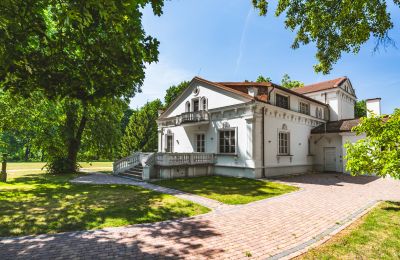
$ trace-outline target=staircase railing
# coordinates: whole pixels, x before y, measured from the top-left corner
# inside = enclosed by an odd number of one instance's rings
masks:
[[[114,174],[118,174],[123,172],[140,164],[141,162],[141,154],[140,152],[136,152],[136,153],[121,159],[113,163],[113,172]]]

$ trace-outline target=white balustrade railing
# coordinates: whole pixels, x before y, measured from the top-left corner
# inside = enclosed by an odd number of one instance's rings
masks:
[[[156,165],[161,166],[171,166],[188,165],[211,164],[213,164],[215,160],[214,158],[214,154],[208,153],[157,153],[156,158]]]
[[[121,159],[113,163],[113,172],[116,174],[121,173],[140,164],[141,162],[141,153],[139,152],[137,152],[127,157]]]

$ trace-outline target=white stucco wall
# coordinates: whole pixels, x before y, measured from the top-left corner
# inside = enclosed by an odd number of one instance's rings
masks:
[[[331,133],[329,134],[313,134],[311,138],[312,149],[314,169],[317,171],[325,171],[325,153],[324,148],[335,148],[336,159],[335,168],[335,172],[343,172],[343,158],[342,137],[337,133]]]
[[[187,101],[191,102],[193,99],[197,98],[206,97],[208,101],[208,110],[210,110],[224,106],[229,106],[244,103],[250,100],[226,91],[222,90],[210,85],[203,83],[204,82],[193,81],[188,88],[184,92],[179,102],[174,104],[165,112],[164,117],[171,117],[179,115],[187,111],[185,106]],[[193,93],[194,88],[198,88],[198,94]],[[191,110],[193,107],[191,104]]]
[[[343,146],[342,145],[343,163],[343,167],[342,172],[346,173],[350,173],[346,170],[346,160],[345,158],[346,154],[346,150],[344,146],[347,142],[352,143],[354,143],[361,139],[365,138],[365,134],[360,135],[356,135],[356,134],[351,132],[347,132],[345,133],[341,133],[342,138],[342,142]]]

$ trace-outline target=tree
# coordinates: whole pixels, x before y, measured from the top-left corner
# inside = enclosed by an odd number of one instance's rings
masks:
[[[367,116],[367,114],[366,101],[364,100],[359,100],[361,101],[357,101],[355,105],[355,116],[356,118],[365,117]]]
[[[396,109],[392,115],[388,116],[380,116],[362,117],[359,125],[353,128],[357,135],[365,133],[366,137],[352,144],[346,142],[345,147],[347,150],[346,161],[347,159],[347,169],[352,175],[365,174],[376,174],[383,177],[390,176],[400,180],[400,109]]]
[[[154,0],[132,1],[128,0],[108,1],[96,1],[40,0],[36,1],[14,0],[0,1],[0,88],[13,94],[29,97],[32,92],[42,91],[47,98],[62,103],[65,119],[61,138],[65,145],[65,149],[57,160],[61,161],[61,171],[74,173],[83,135],[89,120],[88,115],[91,109],[101,108],[104,99],[131,98],[143,85],[145,64],[157,61],[159,42],[154,38],[145,34],[141,22],[143,6],[151,4],[154,15],[162,15],[163,0]]]
[[[173,85],[169,87],[166,91],[166,93],[164,99],[164,106],[167,107],[180,95],[183,91],[184,90],[189,86],[190,82],[188,81],[183,81],[177,85]]]
[[[125,134],[122,139],[121,146],[121,156],[126,156],[130,155],[133,151],[154,152],[157,148],[157,144],[158,136],[157,132],[158,128],[156,121],[158,117],[158,110],[162,108],[163,106],[162,102],[158,99],[153,101],[146,104],[141,108],[137,110],[135,110],[131,117],[128,125],[126,129]]]
[[[265,82],[272,82],[272,79],[269,77],[265,77],[261,75],[256,79],[256,82],[260,83]]]
[[[281,81],[281,85],[286,88],[290,89],[304,86],[304,83],[296,80],[291,80],[289,75],[288,74],[284,74],[282,79]]]
[[[375,49],[381,44],[386,45],[392,42],[388,35],[388,31],[394,26],[387,8],[387,0],[361,0],[351,1],[333,0],[329,1],[323,0],[296,0],[292,1],[284,0],[279,0],[277,8],[275,12],[276,17],[285,14],[285,26],[292,31],[295,31],[296,35],[292,45],[292,49],[297,49],[301,45],[308,45],[311,41],[315,43],[317,48],[316,57],[319,63],[314,66],[315,71],[327,74],[332,70],[332,66],[340,59],[343,52],[348,53],[358,53],[362,45],[372,38],[377,39],[377,45]],[[261,16],[265,16],[268,11],[268,0],[252,0],[253,5],[259,10]],[[394,4],[400,6],[400,0],[393,0]]]
[[[281,83],[282,86],[286,88],[290,89],[298,87],[304,86],[304,83],[296,80],[291,80],[289,75],[285,73],[282,78]],[[272,82],[272,79],[269,77],[265,77],[261,75],[257,78],[256,82],[260,82],[258,83],[265,82]]]

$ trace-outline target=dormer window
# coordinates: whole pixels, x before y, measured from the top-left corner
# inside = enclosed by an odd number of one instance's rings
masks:
[[[185,112],[190,112],[190,108],[191,106],[189,101],[187,101],[185,105]]]
[[[201,109],[205,111],[206,110],[208,109],[208,101],[206,97],[202,97],[201,100]]]

